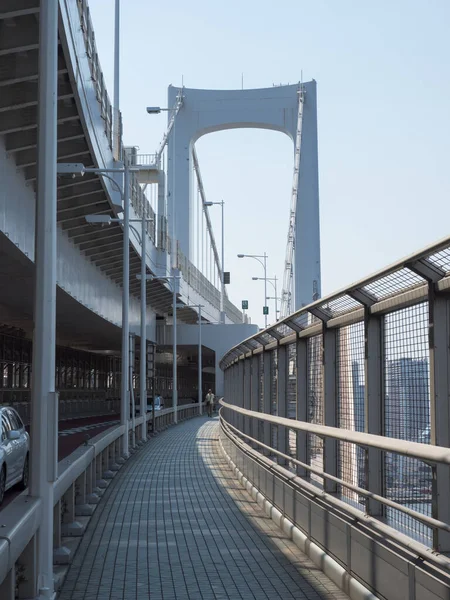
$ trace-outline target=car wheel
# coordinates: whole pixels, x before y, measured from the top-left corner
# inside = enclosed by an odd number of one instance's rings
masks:
[[[20,487],[25,490],[28,486],[29,482],[29,456],[27,453],[25,460],[23,470],[23,474],[22,479],[20,483]]]
[[[6,468],[3,466],[0,472],[0,505],[2,504],[4,497],[6,485]]]

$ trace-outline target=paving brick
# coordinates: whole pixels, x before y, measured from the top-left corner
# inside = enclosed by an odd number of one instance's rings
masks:
[[[198,418],[169,429],[151,440],[124,465],[106,490],[82,540],[59,596],[59,600],[260,600],[291,599],[342,600],[347,597],[310,561],[264,513],[235,479],[219,449],[217,419]]]

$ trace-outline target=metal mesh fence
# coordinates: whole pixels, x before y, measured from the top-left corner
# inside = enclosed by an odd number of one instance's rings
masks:
[[[338,331],[336,355],[337,395],[337,424],[339,428],[360,432],[364,432],[364,402],[365,384],[364,361],[364,323],[362,322],[343,327]],[[366,487],[364,449],[353,444],[345,442],[338,442],[338,476],[345,482],[364,488]],[[364,499],[354,492],[340,485],[340,492],[343,500],[360,505],[364,505]]]
[[[297,406],[296,402],[297,396],[296,348],[295,344],[290,344],[287,349],[287,379],[287,417],[290,419],[297,419]],[[295,458],[296,454],[296,431],[288,428],[288,447],[289,455]],[[288,467],[294,472],[296,472],[296,467],[294,463],[290,462]]]
[[[428,340],[428,303],[423,303],[386,315],[385,322],[384,349],[385,353],[385,395],[384,400],[385,436],[423,443],[430,443],[430,383]],[[418,460],[386,452],[384,462],[386,497],[424,514],[431,515],[431,468]],[[388,523],[423,543],[431,543],[431,532],[429,528],[412,518],[393,509],[386,509],[386,515]]]
[[[324,424],[323,396],[323,363],[322,359],[323,345],[322,335],[318,335],[307,339],[307,375],[308,419],[309,423]],[[323,440],[314,434],[308,434],[308,453],[311,467],[312,466],[323,471]],[[310,480],[322,484],[323,482],[322,477],[312,474]]]
[[[278,413],[277,385],[278,379],[278,354],[277,350],[272,350],[271,371],[271,415],[277,415]],[[272,447],[277,449],[278,445],[278,430],[277,426],[272,426]]]

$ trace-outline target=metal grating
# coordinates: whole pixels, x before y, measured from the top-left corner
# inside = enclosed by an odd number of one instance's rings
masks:
[[[330,301],[321,307],[331,313],[333,317],[341,315],[362,307],[362,304],[354,299],[347,295],[344,295]]]
[[[277,394],[278,372],[278,354],[277,350],[272,350],[271,371],[271,415],[278,415],[278,401]],[[275,424],[272,428],[272,448],[278,448],[278,429]]]
[[[297,373],[296,368],[296,344],[290,344],[287,349],[287,361],[288,359],[287,374],[288,378],[287,385],[287,417],[290,419],[297,419],[297,381],[296,377]],[[296,446],[297,438],[296,431],[288,429],[288,451],[290,456],[294,458],[296,457]],[[296,465],[290,462],[288,467],[294,472],[296,472]]]
[[[362,287],[365,290],[372,294],[379,300],[381,300],[405,291],[420,284],[426,282],[423,278],[406,268],[402,268]]]
[[[450,273],[450,248],[445,248],[445,249],[435,253],[426,258],[426,259],[440,268],[446,273]]]
[[[385,358],[385,396],[384,401],[385,425],[385,436],[423,443],[430,443],[430,379],[428,345],[428,303],[426,302],[389,314],[385,316],[385,338],[384,342]],[[385,478],[386,496],[391,499],[425,514],[431,515],[431,468],[420,461],[392,453],[385,453]],[[431,529],[410,517],[392,509],[386,509],[386,516],[389,524],[410,536],[429,545],[431,541]]]
[[[322,359],[323,341],[322,335],[318,335],[307,339],[307,370],[308,422],[319,424],[324,424],[323,395],[323,363]],[[308,453],[310,465],[323,471],[323,440],[315,435],[308,434]],[[320,477],[311,473],[311,481],[314,481],[322,485],[324,480]]]
[[[337,373],[337,427],[354,431],[363,432],[365,411],[364,402],[365,384],[364,361],[364,344],[365,338],[364,323],[357,323],[339,329],[337,337],[336,361]],[[366,489],[365,464],[364,448],[345,442],[338,442],[338,475],[343,481]],[[347,488],[341,486],[340,492],[342,499],[360,507],[365,503],[363,497]]]

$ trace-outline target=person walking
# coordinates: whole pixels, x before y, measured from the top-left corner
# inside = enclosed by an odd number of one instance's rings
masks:
[[[215,397],[211,389],[209,389],[206,398],[207,409],[208,413],[208,417],[212,417],[213,406],[214,404],[214,399]]]

